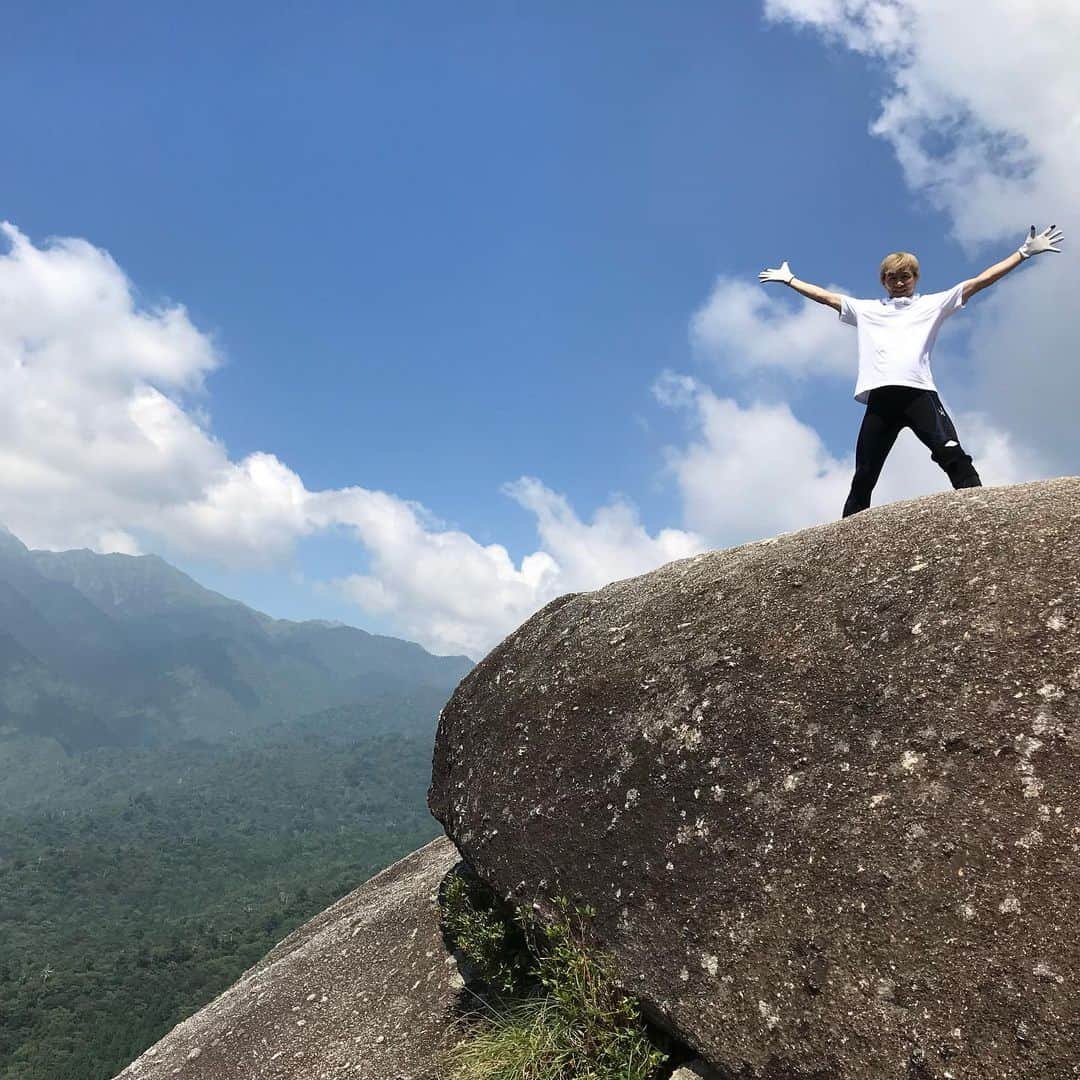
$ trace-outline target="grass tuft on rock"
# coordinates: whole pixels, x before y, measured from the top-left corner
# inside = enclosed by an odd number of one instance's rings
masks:
[[[448,1080],[652,1080],[668,1057],[646,1027],[636,1001],[617,986],[609,957],[588,945],[588,926],[596,912],[556,897],[557,918],[546,927],[531,921],[524,908],[511,911],[474,878],[451,875],[443,889],[443,924],[451,941],[482,981],[496,992],[491,996],[477,996],[478,1008],[469,1017],[467,1035],[445,1058],[443,1074]]]
[[[475,977],[500,994],[515,995],[526,993],[534,982],[534,957],[526,937],[526,925],[512,914],[476,876],[470,873],[454,871],[444,881],[440,897],[440,910],[442,926],[454,947],[465,959]]]

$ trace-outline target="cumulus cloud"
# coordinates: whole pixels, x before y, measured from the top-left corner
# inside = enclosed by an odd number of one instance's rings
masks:
[[[1076,177],[1080,168],[1080,68],[1075,61],[1075,42],[1080,39],[1080,6],[1060,0],[954,0],[946,5],[931,0],[764,0],[766,18],[807,28],[881,63],[891,82],[872,132],[891,143],[910,189],[950,216],[955,237],[980,264],[988,244],[1018,243],[1030,222],[1063,226],[1067,245],[1080,241]],[[978,368],[975,396],[979,410],[1035,448],[1052,469],[1073,468],[1080,438],[1073,416],[1080,391],[1080,370],[1071,359],[1080,330],[1080,313],[1071,299],[1073,274],[1062,256],[1042,256],[994,289],[972,345]],[[989,253],[1000,259],[1008,250]],[[977,27],[978,48],[971,47]]]
[[[542,548],[515,563],[504,545],[482,545],[464,532],[445,528],[430,519],[424,508],[387,494],[355,488],[313,495],[312,515],[321,524],[346,524],[370,555],[370,572],[348,576],[333,583],[349,598],[371,613],[389,613],[402,631],[419,640],[437,642],[441,649],[478,657],[547,601],[566,592],[593,588],[702,549],[700,538],[674,529],[663,530],[653,539],[642,527],[632,506],[620,501],[598,510],[592,522],[581,521],[564,498],[531,477],[506,485],[506,493],[536,515]]]
[[[813,427],[796,417],[787,404],[741,404],[720,396],[696,379],[668,372],[653,386],[660,403],[683,412],[692,433],[688,445],[667,450],[667,465],[681,494],[685,524],[698,532],[710,547],[726,547],[832,520],[839,516],[849,487],[854,464],[853,452],[839,457],[831,453]],[[986,485],[1019,482],[1041,468],[1043,463],[978,414],[965,414],[955,417],[965,447],[972,453]],[[928,451],[906,430],[889,458],[873,497],[875,505],[942,491],[950,486],[943,472],[930,460]]]
[[[720,397],[703,384],[689,377],[666,373],[653,388],[660,403],[684,411],[692,434],[690,444],[667,451],[667,464],[682,496],[686,524],[704,535],[712,546],[723,547],[811,525],[836,517],[851,477],[848,463],[831,455],[814,429],[798,420],[786,404],[741,406],[735,400]]]
[[[330,584],[368,613],[386,615],[401,632],[442,652],[456,652],[478,657],[546,601],[566,590],[558,562],[543,550],[524,557],[518,566],[502,544],[482,545],[462,531],[443,528],[429,520],[424,508],[389,494],[356,488],[316,494],[312,500],[312,513],[319,525],[344,524],[370,555],[369,573],[349,575]]]
[[[37,248],[11,224],[0,226],[10,248],[0,261],[0,519],[29,543],[49,547],[79,543],[94,547],[133,547],[131,533],[149,525],[160,509],[201,499],[208,479],[229,466],[223,449],[181,405],[183,395],[200,391],[205,375],[220,363],[212,341],[194,327],[182,306],[172,304],[149,311],[138,309],[127,277],[106,253],[80,240],[64,239]]]
[[[213,340],[196,327],[181,304],[141,307],[129,280],[108,254],[79,239],[58,239],[38,247],[9,223],[1,227],[10,249],[0,257],[0,520],[31,546],[59,548],[83,545],[102,551],[132,552],[165,547],[230,564],[272,563],[289,554],[298,539],[321,531],[345,529],[356,541],[364,571],[329,584],[370,614],[438,652],[482,653],[542,604],[565,591],[592,588],[700,549],[700,537],[671,528],[650,537],[630,503],[617,499],[585,523],[573,512],[565,498],[528,477],[507,486],[506,494],[535,515],[542,548],[516,562],[501,544],[481,545],[466,533],[445,527],[416,502],[362,487],[312,492],[296,472],[270,452],[257,452],[233,461],[199,407],[205,378],[222,360]]]
[[[1076,139],[1080,82],[1073,44],[1080,35],[1080,7],[1062,0],[957,0],[946,5],[927,0],[897,4],[889,0],[765,0],[765,16],[811,27],[855,50],[884,61],[894,81],[873,131],[892,142],[911,187],[922,190],[955,219],[958,238],[970,244],[1009,236],[1028,217],[1025,208],[1063,218],[1080,154]],[[970,48],[973,26],[978,28],[979,49]]]
[[[813,303],[800,300],[793,307],[785,289],[773,285],[770,290],[722,275],[705,303],[691,320],[691,338],[697,349],[725,370],[744,375],[755,369],[770,369],[799,377],[824,375],[853,377],[853,335],[850,328],[841,324],[835,314]],[[827,286],[841,293],[849,291],[839,286]]]
[[[559,562],[563,582],[569,590],[592,589],[597,581],[611,581],[636,575],[676,559],[683,558],[703,550],[705,541],[695,533],[672,528],[661,529],[653,538],[640,523],[635,509],[627,500],[617,499],[597,511],[591,523],[581,522],[564,497],[553,492],[535,478],[523,478],[505,489],[518,503],[535,514],[541,541]]]

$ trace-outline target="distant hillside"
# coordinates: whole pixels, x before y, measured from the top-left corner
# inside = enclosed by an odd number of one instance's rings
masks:
[[[0,528],[0,1080],[103,1080],[226,987],[283,935],[385,865],[430,839],[438,829],[424,803],[438,711],[471,664],[465,657],[435,658],[417,645],[336,624],[278,621],[205,588],[159,558],[31,550]]]
[[[285,935],[384,866],[431,839],[439,831],[423,800],[430,777],[431,737],[362,733],[380,718],[334,710],[309,724],[282,725],[213,743],[193,742],[157,747],[102,747],[66,758],[52,743],[53,758],[29,757],[19,742],[46,745],[47,739],[10,738],[5,744],[23,759],[9,771],[0,739],[0,1080],[106,1080],[181,1020],[220,993]],[[19,797],[5,806],[4,787],[18,778],[27,781]]]
[[[466,657],[435,657],[415,644],[333,623],[279,621],[209,590],[156,556],[99,555],[89,551],[54,552],[30,550],[11,534],[0,530],[0,739],[27,735],[48,737],[69,752],[100,746],[153,745],[193,738],[214,740],[321,711],[345,707],[394,715],[398,698],[410,700],[421,694],[425,706],[451,690],[472,665]]]

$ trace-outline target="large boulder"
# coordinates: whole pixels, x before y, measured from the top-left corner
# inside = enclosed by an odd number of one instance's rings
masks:
[[[451,843],[442,837],[385,870],[289,936],[220,997],[180,1025],[126,1068],[115,1080],[386,1080],[428,1080],[441,1051],[459,1035],[457,1005],[462,979],[446,950],[439,927],[436,896],[440,883],[459,858]]]
[[[725,1077],[885,1080],[916,1077],[962,1080],[1059,1080],[1080,1075],[1080,482],[1064,479],[1008,488],[943,493],[771,540],[676,562],[644,576],[552,602],[500,645],[461,684],[440,718],[430,805],[473,868],[508,898],[546,911],[557,893],[596,907],[595,942],[613,953],[620,981]]]

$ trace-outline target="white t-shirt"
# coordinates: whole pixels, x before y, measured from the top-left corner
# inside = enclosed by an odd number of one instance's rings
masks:
[[[880,386],[897,385],[935,390],[930,365],[932,349],[941,326],[945,319],[963,307],[963,282],[948,291],[906,298],[856,299],[841,295],[840,321],[857,328],[859,367],[855,399],[865,404],[871,390]]]

